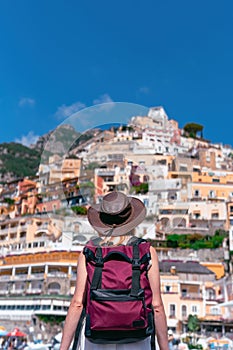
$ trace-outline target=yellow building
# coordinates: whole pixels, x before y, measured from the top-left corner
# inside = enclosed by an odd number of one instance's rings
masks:
[[[222,315],[218,306],[218,302],[222,297],[219,293],[219,288],[215,283],[216,277],[215,273],[197,261],[164,260],[160,262],[161,284],[161,292],[167,318],[168,327],[178,334],[186,331],[188,318],[189,314],[196,315],[202,319],[203,323],[207,327],[211,328],[211,322],[214,321],[221,325]],[[216,305],[217,313],[214,308]]]
[[[191,198],[205,200],[221,200],[226,202],[231,198],[233,198],[233,173],[231,172],[204,171],[199,172],[193,172],[192,175],[191,194]]]

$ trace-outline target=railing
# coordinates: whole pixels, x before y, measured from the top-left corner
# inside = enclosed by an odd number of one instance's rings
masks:
[[[18,228],[18,226],[14,226],[16,227],[9,227],[9,233],[17,234]]]
[[[8,234],[9,229],[7,228],[3,228],[5,229],[0,229],[0,233],[1,235],[4,234]]]
[[[11,290],[11,294],[13,294],[22,295],[24,293],[24,289],[13,289],[15,290]]]
[[[199,293],[181,293],[181,298],[184,299],[203,299],[203,296]]]
[[[60,294],[60,289],[53,288],[49,288],[48,290],[48,294]]]
[[[4,275],[0,276],[0,281],[7,281],[11,280],[11,275]]]
[[[39,279],[44,278],[44,273],[30,273],[32,274],[28,275],[27,279]]]
[[[68,277],[68,274],[67,273],[57,272],[48,272],[47,277],[62,277],[60,278]]]
[[[40,294],[42,292],[42,288],[30,288],[32,289],[27,289],[26,292],[26,294]]]
[[[8,289],[7,288],[5,289],[1,289],[0,291],[0,295],[4,295],[8,293]]]
[[[17,274],[11,277],[14,279],[18,280],[21,279],[19,280],[23,280],[27,279],[28,274]]]

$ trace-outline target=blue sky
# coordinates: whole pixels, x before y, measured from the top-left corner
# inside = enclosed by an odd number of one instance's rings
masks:
[[[170,119],[177,119],[181,128],[188,122],[196,122],[204,125],[204,136],[211,141],[232,144],[233,104],[233,1],[204,0],[124,1],[33,0],[1,0],[0,5],[0,113],[1,117],[0,142],[22,141],[30,143],[36,137],[54,129],[74,112],[103,102],[123,102],[149,107],[162,105]],[[94,123],[98,125],[98,119]]]

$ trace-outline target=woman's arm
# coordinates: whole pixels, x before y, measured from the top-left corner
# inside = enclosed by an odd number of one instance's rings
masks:
[[[76,329],[79,320],[83,309],[83,304],[85,299],[85,295],[87,276],[86,265],[85,260],[85,256],[81,253],[78,260],[77,273],[77,277],[75,291],[69,307],[64,326],[62,339],[61,343],[60,350],[68,350],[73,339]]]
[[[155,249],[151,247],[150,249],[152,264],[148,272],[148,276],[150,284],[152,291],[152,305],[154,310],[154,314],[156,333],[158,343],[161,350],[168,350],[167,322],[163,302],[161,297],[160,282],[160,278],[158,258]]]

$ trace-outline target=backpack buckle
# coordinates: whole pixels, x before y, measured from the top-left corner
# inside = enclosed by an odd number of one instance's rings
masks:
[[[104,265],[104,263],[103,258],[99,257],[97,257],[95,261],[95,266],[98,267],[103,267]]]
[[[132,262],[132,268],[133,270],[137,270],[141,268],[140,267],[141,264],[139,259],[133,259]]]

